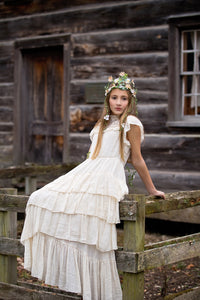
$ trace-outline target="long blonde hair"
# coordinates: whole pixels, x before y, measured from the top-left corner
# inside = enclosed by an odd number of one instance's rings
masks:
[[[137,100],[132,94],[129,90],[127,90],[128,96],[128,104],[126,108],[122,114],[119,119],[119,125],[120,131],[119,129],[120,149],[120,155],[122,160],[124,160],[123,142],[124,136],[124,129],[122,125],[124,122],[125,124],[128,115],[137,115],[137,107],[136,109],[137,102],[136,104]],[[102,143],[103,132],[109,124],[111,120],[105,120],[104,117],[111,112],[109,101],[110,97],[110,93],[108,93],[105,99],[103,111],[101,116],[95,126],[99,126],[99,130],[97,142],[96,146],[91,158],[96,159],[100,151]]]

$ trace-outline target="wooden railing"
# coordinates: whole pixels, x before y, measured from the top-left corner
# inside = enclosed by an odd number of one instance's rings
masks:
[[[36,190],[37,186],[37,181],[39,177],[46,178],[48,179],[48,181],[52,180],[68,172],[72,169],[77,166],[77,163],[66,164],[44,165],[40,165],[28,163],[27,164],[20,166],[13,166],[6,168],[4,168],[0,169],[0,179],[24,178],[25,195],[30,195],[32,192]]]
[[[200,255],[200,233],[190,235],[156,243],[149,246],[144,246],[145,230],[145,217],[153,213],[183,209],[200,205],[200,190],[196,191],[182,192],[166,194],[166,200],[149,197],[142,195],[127,195],[124,200],[120,202],[120,217],[124,222],[124,244],[123,249],[116,250],[116,257],[118,269],[124,272],[123,277],[123,300],[142,300],[144,297],[144,271],[150,269],[166,265],[187,259],[193,258]],[[8,294],[9,289],[17,288],[17,275],[16,256],[23,256],[24,249],[20,242],[16,237],[17,219],[17,212],[24,212],[28,198],[27,196],[16,195],[16,189],[2,190],[1,188],[0,193],[0,288],[0,297],[4,288]],[[78,296],[65,294],[66,299],[82,299]],[[56,295],[58,298],[59,291]]]

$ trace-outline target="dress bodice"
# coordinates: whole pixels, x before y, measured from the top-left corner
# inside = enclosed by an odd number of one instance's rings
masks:
[[[111,119],[109,123],[109,124],[104,131],[103,135],[101,148],[99,153],[98,158],[117,158],[121,160],[120,151],[119,130],[120,132],[119,121],[119,120],[117,116],[111,115]],[[124,125],[124,160],[123,164],[125,164],[127,161],[130,154],[130,143],[127,138],[127,133],[130,129],[130,125],[137,125],[140,127],[141,133],[141,140],[143,140],[144,136],[143,130],[143,126],[139,119],[138,119],[134,116],[128,116],[127,119],[126,123]],[[90,150],[90,157],[91,157],[94,151],[97,142],[99,129],[98,125],[93,128],[93,129],[90,134],[90,139],[91,137],[92,142]]]

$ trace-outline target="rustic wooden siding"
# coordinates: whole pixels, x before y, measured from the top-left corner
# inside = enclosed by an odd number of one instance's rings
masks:
[[[155,178],[162,178],[159,172],[182,172],[187,180],[189,170],[196,172],[192,178],[200,178],[194,176],[198,173],[199,155],[199,129],[185,128],[177,130],[168,128],[166,124],[168,111],[168,27],[167,20],[170,15],[194,12],[200,11],[200,2],[195,0],[147,0],[111,2],[106,0],[100,2],[93,0],[89,1],[77,0],[71,2],[51,0],[47,4],[42,1],[28,1],[25,6],[20,1],[1,1],[0,12],[0,147],[2,147],[0,165],[12,164],[13,118],[13,108],[16,102],[13,97],[14,71],[14,40],[21,38],[66,33],[71,34],[71,49],[70,64],[71,68],[70,89],[70,105],[69,110],[71,118],[70,127],[70,146],[71,160],[82,161],[89,146],[89,132],[98,118],[102,107],[103,97],[97,103],[88,98],[87,93],[88,86],[92,83],[101,85],[106,82],[109,75],[116,75],[121,71],[126,71],[131,77],[135,77],[136,85],[138,89],[138,106],[139,116],[145,127],[146,138],[143,147],[143,153],[149,167],[156,172]],[[166,175],[170,184],[173,185],[170,175]],[[194,187],[193,183],[198,182],[194,179],[189,185]],[[180,180],[180,176],[176,176],[175,182]]]

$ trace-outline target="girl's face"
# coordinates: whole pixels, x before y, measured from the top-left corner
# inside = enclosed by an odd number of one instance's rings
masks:
[[[127,91],[118,89],[113,89],[110,94],[109,102],[111,113],[117,116],[123,115],[122,114],[128,105],[129,104],[128,95]]]

